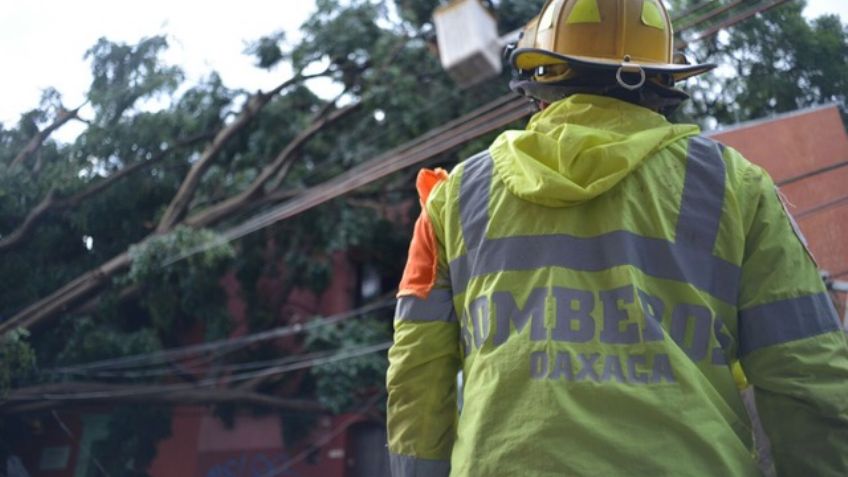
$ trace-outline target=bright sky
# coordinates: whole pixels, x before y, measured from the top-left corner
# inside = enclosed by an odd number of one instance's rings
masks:
[[[179,65],[186,71],[189,85],[214,70],[222,76],[225,86],[253,90],[271,88],[288,77],[291,72],[282,67],[269,73],[254,67],[252,59],[242,53],[247,43],[278,30],[297,36],[297,29],[313,8],[312,0],[241,0],[237,2],[214,0],[202,2],[171,0],[148,0],[144,2],[126,2],[111,0],[32,0],[5,2],[0,20],[0,56],[3,66],[0,81],[0,123],[12,126],[21,114],[37,105],[43,89],[53,86],[62,93],[67,107],[75,107],[82,103],[84,94],[91,79],[88,62],[83,60],[84,52],[101,37],[135,44],[141,37],[162,34],[169,36],[171,47],[165,58],[169,63]],[[814,17],[824,13],[837,13],[848,23],[848,0],[808,0],[807,17]]]
[[[142,37],[163,34],[169,38],[170,48],[164,58],[168,63],[181,66],[186,72],[187,83],[191,84],[212,71],[218,71],[226,86],[251,90],[272,88],[290,76],[290,71],[283,67],[269,73],[253,66],[253,58],[243,54],[246,44],[281,29],[297,36],[297,29],[313,9],[312,0],[242,0],[238,2],[215,0],[202,2],[171,0],[148,0],[144,2],[129,2],[110,0],[34,0],[5,2],[0,20],[0,49],[3,67],[0,84],[0,122],[12,126],[21,113],[37,106],[43,89],[53,86],[60,91],[67,107],[76,107],[84,101],[84,94],[91,80],[89,62],[83,59],[84,53],[101,37],[120,42],[135,43]]]

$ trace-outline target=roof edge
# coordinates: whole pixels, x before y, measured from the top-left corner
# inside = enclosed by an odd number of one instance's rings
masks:
[[[840,104],[835,101],[789,112],[781,113],[762,118],[745,121],[722,128],[702,133],[704,136],[709,137],[725,133],[732,132],[758,126],[769,123],[794,117],[801,116],[832,108],[836,109],[838,113]]]

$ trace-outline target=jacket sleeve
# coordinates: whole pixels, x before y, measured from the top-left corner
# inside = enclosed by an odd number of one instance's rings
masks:
[[[740,357],[746,375],[754,387],[758,412],[770,441],[776,470],[779,476],[811,475],[822,476],[848,476],[848,347],[831,299],[825,288],[814,261],[803,242],[803,237],[785,208],[771,179],[757,167],[749,176],[751,217],[746,236],[739,304],[738,330]]]
[[[430,190],[445,177],[444,172],[422,171],[418,180],[419,193],[422,200],[422,212],[416,223],[407,263],[399,290],[394,325],[394,343],[389,351],[387,428],[391,469],[393,477],[446,477],[450,471],[450,455],[453,444],[457,416],[456,383],[460,360],[458,339],[459,328],[454,309],[444,248],[440,239],[438,218],[425,207]]]

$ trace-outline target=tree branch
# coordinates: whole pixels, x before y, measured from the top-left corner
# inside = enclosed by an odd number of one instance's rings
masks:
[[[54,121],[48,126],[33,136],[25,147],[12,161],[10,167],[15,167],[21,165],[36,153],[51,134],[72,119],[78,118],[78,114],[80,107],[70,110],[60,109],[58,114]]]
[[[153,158],[127,166],[101,181],[99,181],[87,189],[72,196],[62,200],[63,207],[73,207],[92,196],[97,194],[110,187],[118,181],[137,172],[148,168],[162,161],[169,155],[177,150],[193,145],[213,137],[214,133],[210,132],[205,132],[183,139],[179,140],[172,146],[156,154]]]
[[[131,262],[128,252],[123,252],[102,265],[80,276],[46,297],[41,299],[0,324],[0,336],[18,327],[29,328],[66,310],[81,300],[88,297],[108,283],[114,275],[128,268]]]
[[[274,173],[275,177],[271,181],[269,177],[266,181],[269,190],[278,190],[290,170],[290,166],[294,158],[291,158],[285,166],[281,167]],[[313,124],[325,119],[332,109],[344,95],[348,93],[352,85],[351,85],[338,94],[332,101],[327,102],[317,113],[314,117]],[[354,111],[351,109],[346,112],[342,112],[341,116],[329,118],[330,122],[329,124],[339,119],[348,113]],[[300,148],[296,148],[290,151],[293,156]],[[338,114],[341,110],[337,110],[334,114]],[[355,106],[358,108],[358,102]]]
[[[265,214],[264,220],[279,221],[293,216],[316,205],[336,197],[366,183],[372,182],[411,165],[424,161],[452,148],[525,116],[535,110],[531,103],[514,95],[507,95],[464,116],[447,123],[412,141],[380,155],[301,194],[283,209],[274,210],[272,214]],[[131,262],[127,250],[97,269],[85,273],[49,296],[39,300],[0,325],[0,335],[20,326],[29,327],[43,322],[54,317],[106,285],[115,274],[129,267]],[[236,227],[223,233],[233,239],[243,232]]]
[[[0,323],[0,336],[18,327],[29,328],[54,317],[76,305],[81,301],[89,297],[108,284],[113,276],[129,268],[131,261],[127,250],[101,266],[82,275],[50,295],[37,301],[4,322]],[[203,212],[202,220],[186,221],[187,225],[198,227],[206,226],[215,221],[220,220],[237,211],[255,197],[266,181],[284,166],[294,151],[324,127],[355,109],[359,105],[352,105],[338,110],[319,120],[293,140],[263,172],[245,192]],[[221,142],[223,136],[231,137],[234,132],[222,134],[230,128],[226,128],[217,134],[211,148],[219,147],[214,145]],[[180,223],[179,219],[174,225]]]
[[[30,233],[51,209],[55,208],[57,203],[55,189],[51,189],[42,201],[34,208],[29,213],[23,222],[13,231],[0,239],[0,252],[4,252],[9,249],[21,243],[28,237]]]
[[[122,303],[127,300],[138,298],[143,290],[142,285],[131,285],[122,289],[115,298],[116,303]],[[100,296],[97,296],[87,301],[74,310],[76,313],[84,315],[95,313],[100,305]]]
[[[300,132],[262,171],[246,190],[231,198],[212,206],[197,213],[185,220],[186,224],[193,227],[205,227],[213,224],[229,216],[249,203],[262,196],[265,184],[275,176],[286,172],[291,166],[297,150],[326,127],[351,113],[359,107],[359,102],[339,109],[327,115],[322,115],[323,109],[306,130]]]
[[[227,142],[245,127],[275,95],[279,94],[282,90],[294,84],[313,78],[328,75],[329,69],[324,72],[312,75],[297,75],[279,85],[268,93],[258,92],[247,100],[240,114],[231,124],[219,131],[200,159],[192,167],[162,217],[156,229],[157,233],[167,232],[180,222],[185,215],[201,180],[218,154],[222,151]]]
[[[303,190],[292,190],[290,191],[277,191],[272,193],[266,194],[250,203],[245,205],[244,209],[252,209],[268,205],[272,205],[293,198]],[[119,292],[115,298],[116,303],[123,303],[128,300],[136,299],[140,296],[143,287],[139,285],[132,285],[124,288]],[[90,314],[96,312],[100,303],[100,298],[95,296],[74,309],[74,312],[80,314]]]
[[[212,136],[212,133],[203,133],[193,137],[179,141],[174,145],[160,152],[151,159],[133,164],[124,168],[112,175],[91,185],[86,189],[66,198],[57,198],[55,190],[51,190],[47,195],[28,215],[24,221],[12,232],[0,239],[0,254],[14,248],[24,242],[39,223],[51,212],[72,208],[77,206],[85,200],[109,188],[120,180],[137,172],[150,167],[160,162],[173,152],[178,149],[195,144]]]
[[[298,189],[294,190],[280,190],[268,193],[264,195],[250,204],[249,207],[258,207],[275,204],[295,197],[306,189]]]

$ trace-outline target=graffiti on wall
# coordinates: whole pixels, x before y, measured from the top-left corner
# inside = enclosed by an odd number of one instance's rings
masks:
[[[244,453],[233,457],[219,463],[214,464],[208,469],[204,475],[206,477],[264,477],[270,475],[274,475],[280,477],[301,477],[300,474],[292,469],[281,470],[276,473],[270,474],[273,470],[282,467],[291,460],[291,456],[285,451],[276,451],[272,452],[260,452]]]

